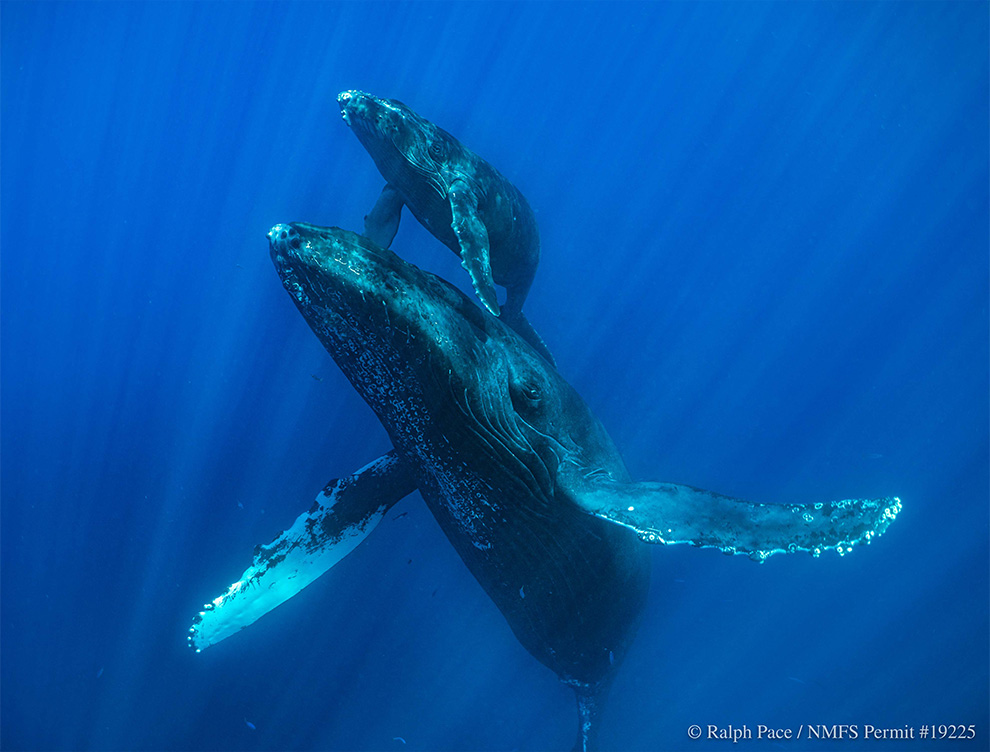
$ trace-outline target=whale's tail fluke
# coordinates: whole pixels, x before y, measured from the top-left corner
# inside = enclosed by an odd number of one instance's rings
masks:
[[[598,749],[598,733],[601,711],[608,687],[601,685],[573,684],[576,696],[578,712],[578,731],[573,752],[593,752]]]

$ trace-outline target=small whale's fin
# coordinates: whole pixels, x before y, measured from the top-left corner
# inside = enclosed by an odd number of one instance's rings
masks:
[[[728,554],[744,554],[757,561],[762,561],[772,554],[808,551],[817,557],[823,550],[834,549],[842,556],[856,544],[868,542],[883,533],[901,509],[901,501],[895,497],[846,500],[812,504],[764,504],[745,501],[688,486],[657,482],[619,483],[602,476],[581,477],[578,472],[566,472],[568,494],[584,511],[632,529],[643,542],[662,544],[686,543],[702,547],[715,547]]]
[[[507,307],[503,307],[500,319],[517,333],[529,344],[551,365],[556,369],[556,364],[552,354],[545,342],[521,310],[511,311]]]
[[[390,184],[386,184],[370,212],[364,218],[364,236],[383,249],[388,249],[398,230],[403,204],[403,199],[397,190]]]
[[[331,481],[319,495],[309,511],[298,517],[294,524],[266,546],[256,546],[253,563],[225,593],[208,603],[195,619],[188,636],[189,645],[198,652],[236,633],[296,594],[326,572],[357,547],[377,525],[392,506],[417,488],[413,468],[392,451],[348,477]]]
[[[452,215],[451,227],[459,243],[462,266],[468,271],[478,298],[493,315],[498,316],[500,311],[491,270],[489,240],[487,228],[478,216],[478,198],[472,189],[462,180],[455,180],[448,193]]]

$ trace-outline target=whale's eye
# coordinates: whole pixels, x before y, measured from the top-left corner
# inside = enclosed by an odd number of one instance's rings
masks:
[[[442,141],[435,140],[430,143],[429,152],[433,158],[438,160],[443,158],[445,154],[445,147]]]
[[[522,412],[529,412],[540,405],[543,395],[541,388],[536,382],[528,381],[518,381],[510,384],[510,396],[515,409]]]

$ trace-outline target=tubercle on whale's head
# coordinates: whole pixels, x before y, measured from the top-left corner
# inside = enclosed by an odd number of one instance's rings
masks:
[[[271,256],[284,286],[308,322],[346,374],[350,363],[359,360],[368,368],[373,361],[381,361],[380,367],[424,370],[424,366],[453,370],[455,365],[441,363],[471,351],[487,336],[486,329],[494,325],[488,316],[453,287],[358,234],[337,228],[326,228],[304,223],[277,224],[268,234]],[[359,392],[365,386],[350,378]]]
[[[395,289],[395,284],[402,276],[403,267],[408,266],[392,252],[379,247],[363,236],[337,228],[326,228],[306,223],[278,223],[269,232],[270,253],[283,284],[306,317],[317,309],[340,316],[354,315],[356,324],[363,319],[369,329],[388,329],[384,322],[378,322],[373,310],[381,307],[386,293]]]
[[[348,90],[338,94],[338,102],[343,120],[356,132],[367,131],[379,138],[391,136],[403,129],[428,123],[407,106],[397,100],[383,99],[358,90]]]
[[[401,179],[400,170],[410,167],[420,173],[437,171],[439,165],[447,158],[457,142],[451,136],[398,100],[381,98],[358,90],[346,90],[337,96],[343,121],[350,127],[374,160],[385,178],[390,181]]]

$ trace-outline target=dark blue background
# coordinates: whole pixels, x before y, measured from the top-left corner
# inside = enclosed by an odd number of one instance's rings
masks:
[[[545,255],[527,309],[569,378],[610,430],[635,477],[686,483],[775,503],[899,494],[905,510],[883,539],[846,557],[776,556],[764,565],[679,546],[654,551],[654,591],[637,640],[613,690],[601,734],[607,749],[727,750],[731,744],[687,740],[689,724],[977,724],[978,739],[967,743],[747,743],[739,749],[987,749],[988,725],[988,10],[987,3],[370,4],[2,3],[2,448],[2,746],[7,749],[231,749],[534,750],[569,747],[576,727],[571,692],[521,648],[415,496],[332,573],[237,637],[197,656],[184,645],[191,616],[249,565],[252,548],[289,524],[330,478],[349,473],[388,449],[388,438],[293,308],[269,262],[265,234],[276,221],[302,220],[357,229],[383,183],[370,159],[339,118],[335,93],[352,87],[403,100],[490,160],[522,189],[539,215]],[[393,246],[407,258],[464,286],[457,258],[407,217]]]

